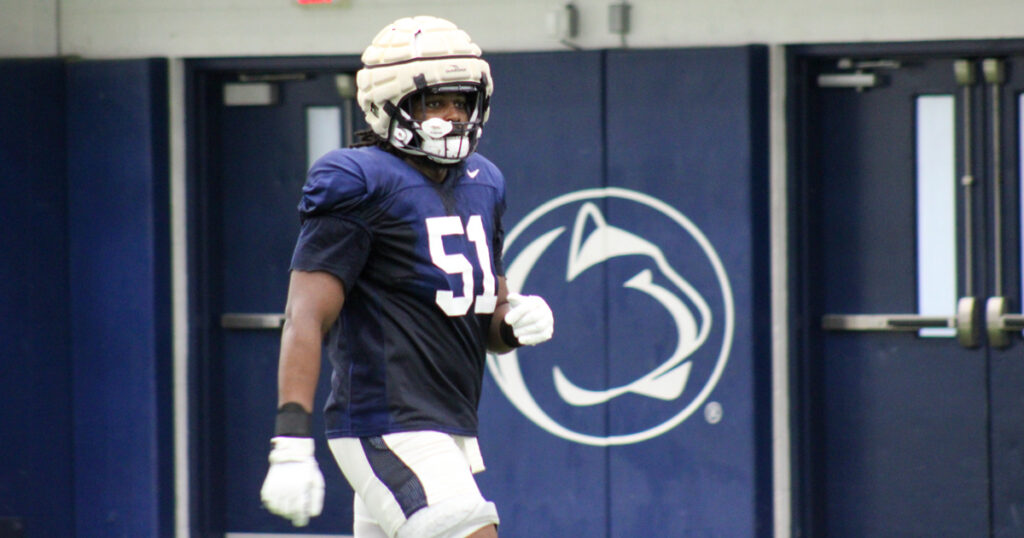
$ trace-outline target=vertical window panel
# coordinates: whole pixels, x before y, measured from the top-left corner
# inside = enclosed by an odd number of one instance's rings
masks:
[[[307,150],[307,167],[311,166],[319,158],[329,151],[341,147],[342,136],[341,121],[341,108],[334,106],[311,106],[306,108]]]
[[[957,298],[955,137],[955,101],[952,95],[928,95],[918,97],[916,104],[916,148],[917,256],[918,312],[922,315],[954,316]],[[955,329],[943,328],[930,328],[920,330],[920,336],[935,337],[955,337]]]
[[[1019,164],[1018,177],[1021,183],[1018,190],[1021,198],[1019,208],[1021,233],[1018,234],[1021,239],[1021,247],[1019,251],[1022,257],[1020,267],[1021,289],[1022,297],[1018,298],[1018,305],[1024,305],[1024,94],[1020,94],[1018,98],[1018,133],[1022,133],[1018,137],[1017,159]]]

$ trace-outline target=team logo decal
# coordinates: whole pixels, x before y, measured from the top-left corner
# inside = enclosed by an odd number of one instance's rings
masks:
[[[731,288],[719,256],[704,234],[684,215],[662,201],[642,193],[619,188],[580,190],[554,198],[533,210],[508,233],[505,240],[506,275],[510,290],[542,294],[556,313],[556,339],[536,348],[521,348],[500,356],[488,356],[488,370],[511,403],[530,420],[553,435],[582,444],[605,446],[636,443],[661,435],[683,422],[706,402],[727,364],[733,336],[734,308]]]

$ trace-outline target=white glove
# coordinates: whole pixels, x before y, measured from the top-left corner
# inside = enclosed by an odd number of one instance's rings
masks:
[[[533,346],[548,340],[553,336],[553,314],[549,306],[542,297],[534,295],[521,295],[517,293],[510,293],[507,298],[511,307],[503,319],[511,327],[516,338],[520,344]]]
[[[324,497],[324,480],[314,455],[315,444],[312,438],[278,436],[271,439],[273,448],[269,456],[270,467],[261,490],[261,497],[264,507],[272,513],[290,520],[294,525],[299,527],[307,525],[310,517],[321,515]]]

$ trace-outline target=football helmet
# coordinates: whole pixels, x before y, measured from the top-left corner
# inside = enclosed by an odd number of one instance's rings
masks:
[[[489,113],[489,102],[493,87],[488,63],[481,58],[481,50],[467,34],[450,21],[430,16],[417,16],[397,20],[380,31],[362,54],[363,67],[357,74],[357,100],[371,129],[394,147],[409,154],[422,156],[441,164],[459,163],[475,150]],[[429,93],[457,92],[464,95],[468,120],[464,122],[453,122],[438,118],[421,121],[413,115],[414,103]]]

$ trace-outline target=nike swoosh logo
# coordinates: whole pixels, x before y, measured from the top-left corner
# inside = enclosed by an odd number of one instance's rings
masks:
[[[480,170],[479,169],[475,169],[473,170],[467,171],[467,176],[472,179],[475,179],[478,174]]]

